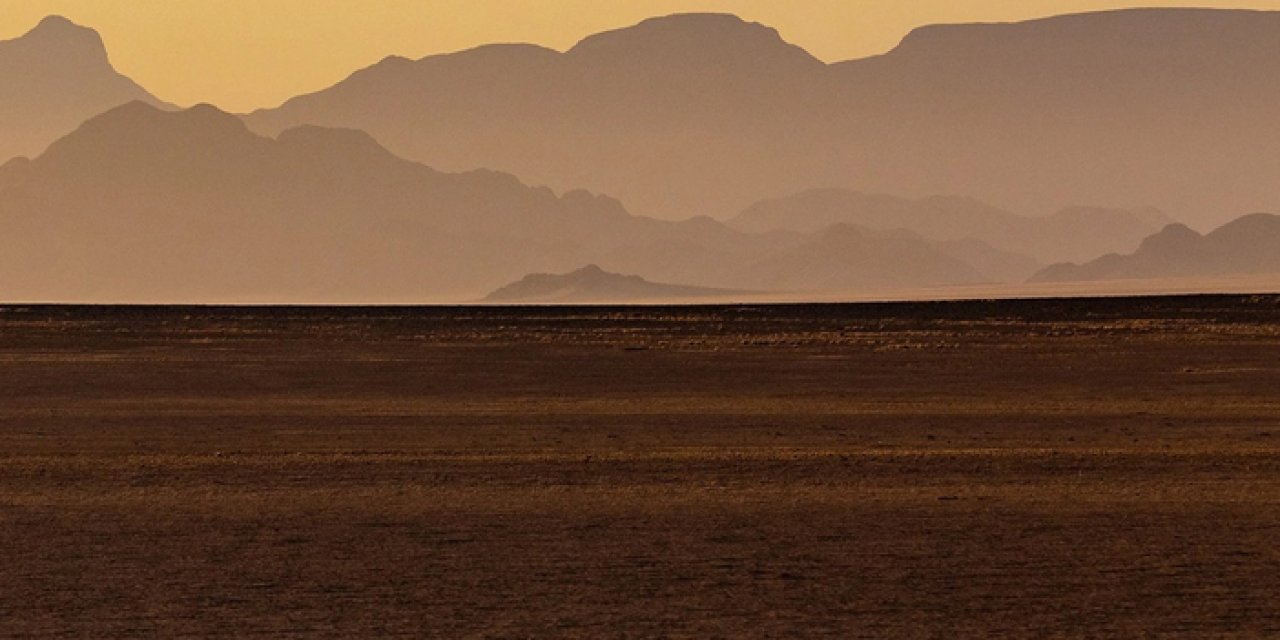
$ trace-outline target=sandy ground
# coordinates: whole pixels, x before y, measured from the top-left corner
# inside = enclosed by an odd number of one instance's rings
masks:
[[[878,305],[611,309],[432,309],[0,308],[0,636],[7,637],[862,637],[1277,637],[1280,626],[1280,297],[1254,296]]]

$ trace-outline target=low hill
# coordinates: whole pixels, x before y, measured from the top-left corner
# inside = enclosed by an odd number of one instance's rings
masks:
[[[732,290],[666,284],[650,282],[637,275],[624,275],[607,272],[594,264],[566,274],[533,274],[491,293],[483,301],[495,303],[622,303],[703,300],[721,300],[746,293]]]
[[[1147,238],[1136,252],[1126,255],[1112,254],[1084,264],[1058,264],[1045,269],[1032,278],[1032,282],[1052,282],[1168,278],[1198,278],[1220,276],[1266,274],[1280,274],[1280,216],[1268,214],[1254,214],[1240,218],[1204,235],[1182,225],[1170,225],[1160,232]]]

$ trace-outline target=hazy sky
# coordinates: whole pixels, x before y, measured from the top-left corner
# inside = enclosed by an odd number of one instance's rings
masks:
[[[234,111],[274,105],[291,96],[323,88],[391,53],[415,58],[492,42],[532,42],[563,50],[587,34],[631,24],[649,16],[692,11],[729,12],[779,28],[784,37],[830,62],[884,52],[915,26],[932,23],[1017,20],[1062,13],[1152,4],[1111,0],[0,0],[0,40],[18,36],[49,14],[60,14],[102,32],[116,66],[164,99],[183,105],[209,101]],[[1160,5],[1280,9],[1280,0],[1164,0]]]

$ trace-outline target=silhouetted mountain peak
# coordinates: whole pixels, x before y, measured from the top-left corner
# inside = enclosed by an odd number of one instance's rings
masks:
[[[0,41],[0,159],[21,155],[33,157],[48,148],[50,143],[104,110],[135,100],[163,104],[127,77],[120,74],[112,67],[102,38],[92,29],[80,26],[61,16],[50,16],[19,38]]]
[[[423,74],[437,73],[442,69],[458,78],[473,79],[524,73],[532,66],[537,67],[558,59],[563,55],[554,50],[532,44],[489,44],[456,52],[432,55],[416,60],[397,55],[388,56],[371,66],[358,70],[337,86],[349,90],[367,90],[372,87],[378,87],[377,91],[384,91],[390,88],[418,85],[432,86],[441,82],[440,78]],[[285,105],[296,105],[324,92],[296,97],[286,102]],[[260,110],[255,113],[262,113],[270,110]]]
[[[588,278],[602,275],[606,273],[602,268],[595,264],[591,264],[569,274],[570,276],[582,278]]]
[[[585,294],[586,297],[620,293],[612,290],[620,286],[629,287],[649,285],[644,279],[636,275],[625,275],[608,272],[594,263],[565,274],[531,274],[520,281],[491,294],[490,299],[501,299],[505,297],[520,298],[556,297],[572,291],[575,297]]]
[[[391,68],[404,67],[410,65],[414,62],[413,60],[404,56],[392,54],[387,56],[374,65],[374,67],[382,67]]]
[[[1280,234],[1280,216],[1264,213],[1254,213],[1234,220],[1211,232],[1208,237],[1215,241],[1234,246],[1245,247],[1262,242],[1269,243]],[[1280,254],[1280,247],[1271,246],[1270,251]]]
[[[823,63],[801,48],[786,42],[775,29],[756,23],[749,23],[731,14],[689,13],[648,19],[634,26],[593,35],[580,42],[567,53],[572,57],[610,64],[657,62],[705,63],[728,66],[749,65],[781,65],[793,68],[822,67]]]
[[[49,15],[43,19],[33,28],[25,34],[23,38],[45,38],[65,40],[72,39],[81,39],[87,42],[91,41],[101,44],[101,38],[95,30],[79,25],[60,15]]]
[[[107,110],[85,122],[87,124],[98,122],[111,122],[117,120],[132,120],[150,117],[158,117],[165,112],[160,109],[143,101],[135,100]]]
[[[1200,234],[1183,224],[1170,224],[1159,232],[1147,238],[1140,244],[1139,252],[1145,252],[1174,255],[1185,251],[1194,246],[1204,238]]]
[[[484,301],[511,303],[553,303],[630,302],[652,300],[689,298],[710,298],[745,293],[729,290],[650,282],[639,275],[624,275],[607,271],[593,263],[577,270],[563,274],[531,274],[490,294]]]
[[[88,61],[107,63],[107,53],[103,40],[97,31],[76,24],[64,17],[56,15],[52,15],[45,18],[32,29],[16,41],[39,52],[50,56],[69,57],[82,64]]]
[[[1276,249],[1280,244],[1280,216],[1268,214],[1252,214],[1237,219],[1205,235],[1179,224],[1171,225],[1144,241],[1136,253],[1125,255],[1109,255],[1082,265],[1068,264],[1054,265],[1034,277],[1032,281],[1072,281],[1165,278],[1208,277],[1280,273],[1280,253]]]
[[[499,43],[483,45],[448,55],[456,59],[463,59],[480,63],[499,64],[534,59],[552,59],[557,58],[562,54],[552,49],[534,44],[514,43]]]
[[[1256,213],[1243,216],[1219,228],[1218,232],[1229,230],[1236,232],[1245,232],[1254,230],[1273,229],[1280,224],[1280,217],[1274,214],[1264,213]]]
[[[168,111],[143,101],[133,101],[107,111],[87,121],[83,128],[145,131],[181,129],[195,131],[205,131],[212,135],[221,134],[248,134],[248,128],[239,118],[207,103],[198,104],[184,110]]]
[[[207,103],[199,103],[183,111],[171,112],[165,112],[159,109],[163,113],[178,113],[180,118],[184,116],[189,119],[197,119],[204,122],[213,123],[217,123],[224,126],[233,123],[242,124],[241,120],[236,116],[225,111],[214,105]],[[152,110],[158,110],[153,107]]]
[[[39,161],[57,163],[66,158],[78,163],[91,159],[95,162],[111,164],[121,148],[129,148],[136,152],[145,149],[164,149],[176,153],[192,149],[203,149],[206,154],[213,155],[215,149],[223,149],[239,143],[251,144],[260,141],[240,119],[211,105],[201,104],[185,110],[167,111],[142,101],[133,101],[107,111],[87,121],[74,131],[53,143]]]

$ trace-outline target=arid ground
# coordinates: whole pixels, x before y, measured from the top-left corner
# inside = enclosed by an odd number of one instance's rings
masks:
[[[705,308],[0,308],[0,637],[841,637],[1280,637],[1280,297],[1230,297]]]

